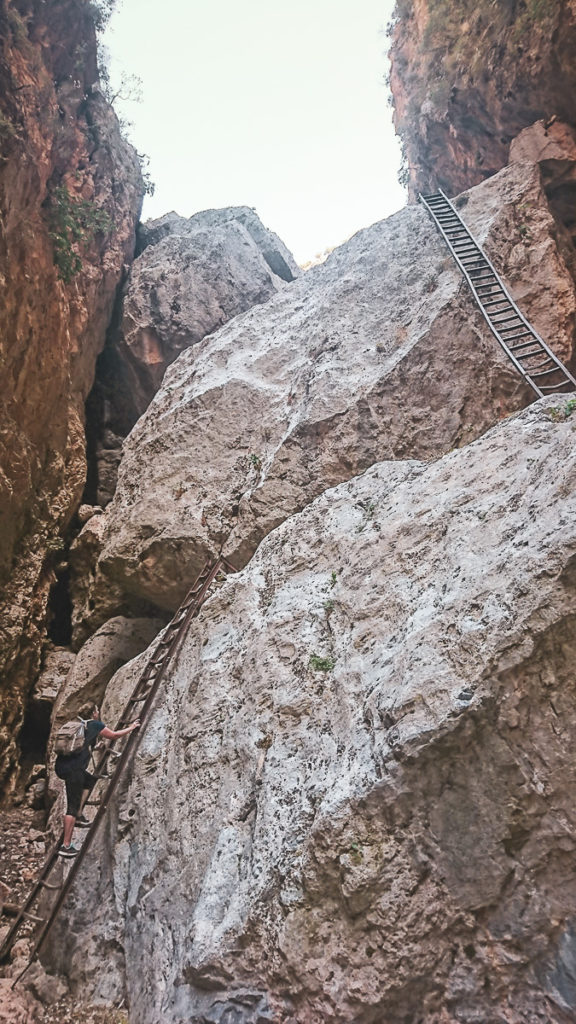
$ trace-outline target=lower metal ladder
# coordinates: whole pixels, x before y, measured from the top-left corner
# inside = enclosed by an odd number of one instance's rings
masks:
[[[14,983],[21,978],[41,949],[52,926],[60,911],[94,839],[99,825],[105,815],[111,799],[133,756],[150,717],[154,701],[169,664],[181,646],[189,624],[198,614],[203,603],[217,587],[223,583],[227,574],[236,571],[225,559],[219,558],[204,567],[156,645],[114,730],[124,729],[133,719],[140,718],[140,728],[117,741],[123,747],[119,752],[110,745],[97,752],[95,759],[95,771],[98,781],[86,805],[98,808],[78,854],[71,862],[67,875],[58,852],[63,839],[63,834],[50,852],[39,875],[13,923],[0,948],[0,961],[6,960],[20,932],[29,921],[41,924],[26,966]],[[57,895],[46,917],[42,918],[33,912],[45,890],[56,891]],[[65,876],[57,883],[50,880],[59,864]],[[107,761],[113,756],[116,760],[109,775],[106,770]]]
[[[429,195],[420,195],[419,199],[430,213],[462,272],[492,332],[516,368],[539,397],[556,392],[568,392],[576,389],[576,380],[551,350],[519,310],[495,269],[462,220],[454,206],[445,194],[441,190]]]

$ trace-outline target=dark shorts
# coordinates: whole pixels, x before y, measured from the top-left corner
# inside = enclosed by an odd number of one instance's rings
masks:
[[[84,790],[92,790],[97,780],[95,776],[86,771],[82,771],[64,779],[66,789],[67,803],[67,814],[76,817],[79,815],[82,796]]]

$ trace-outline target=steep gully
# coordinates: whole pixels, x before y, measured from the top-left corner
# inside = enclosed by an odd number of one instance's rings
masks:
[[[121,716],[118,729],[125,724],[128,714],[133,713],[135,706],[143,702],[143,725],[144,727],[164,672],[174,651],[174,643],[182,636],[192,615],[197,615],[201,603],[208,595],[210,585],[221,566],[218,562],[211,573],[206,569],[191,593],[178,611],[157,645],[153,645],[148,662],[137,682],[136,688]],[[126,743],[120,760],[110,782],[106,782],[95,803],[98,809],[96,818],[84,844],[82,853],[74,865],[66,880],[62,882],[54,907],[50,910],[45,906],[44,913],[48,915],[30,954],[31,959],[39,952],[73,882],[90,847],[113,792],[119,782],[136,748],[136,742]],[[38,881],[32,890],[12,928],[4,941],[0,955],[7,956],[21,928],[50,879],[52,870],[57,865],[57,844],[49,855]],[[436,213],[437,222],[444,232],[454,228],[454,217],[461,224],[453,208],[448,204],[449,221]],[[433,198],[427,197],[427,204],[433,213],[435,204]],[[573,387],[574,381],[566,371],[566,383]],[[107,752],[100,759],[100,768],[106,758]],[[440,209],[446,211],[446,204],[442,201]]]

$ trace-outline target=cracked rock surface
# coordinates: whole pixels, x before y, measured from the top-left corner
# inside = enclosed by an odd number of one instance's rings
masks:
[[[116,496],[100,525],[102,548],[91,586],[75,609],[76,628],[93,628],[122,609],[122,595],[174,610],[204,562],[221,548],[236,567],[245,565],[264,535],[326,490],[383,459],[434,458],[475,438],[504,415],[528,402],[531,396],[499,348],[426,211],[414,205],[354,236],[322,265],[306,273],[262,306],[253,308],[205,340],[193,351],[183,352],[167,372],[159,392],[126,441]],[[461,197],[462,216],[485,246],[529,317],[561,355],[572,351],[575,304],[574,286],[555,238],[555,229],[536,165],[518,163]],[[521,233],[519,217],[530,224],[529,240]]]
[[[479,440],[436,461],[381,462],[326,493],[272,532],[246,568],[209,600],[189,631],[136,757],[135,767],[82,874],[50,954],[76,984],[108,1001],[126,993],[137,1024],[224,1024],[422,1021],[426,1024],[566,1024],[576,1014],[576,910],[574,785],[576,613],[576,418],[559,398],[543,400],[499,424]]]

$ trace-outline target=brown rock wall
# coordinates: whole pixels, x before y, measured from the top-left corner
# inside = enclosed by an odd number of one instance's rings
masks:
[[[482,0],[472,6],[464,0],[399,0],[396,6],[391,51],[391,87],[394,99],[396,127],[404,143],[407,176],[412,194],[441,187],[452,196],[500,170],[507,162],[511,140],[524,128],[539,119],[558,118],[572,125],[576,125],[576,0],[509,0],[499,3]]]
[[[3,291],[0,315],[4,383],[0,411],[0,574],[3,624],[0,639],[0,666],[3,678],[0,729],[0,779],[14,763],[23,702],[38,667],[47,603],[62,540],[81,497],[85,479],[84,403],[93,380],[96,358],[102,347],[118,284],[132,256],[142,191],[140,171],[134,151],[120,137],[117,118],[99,91],[96,61],[96,40],[90,5],[77,0],[60,0],[46,5],[38,0],[3,1],[0,7],[0,214],[2,218],[0,245]],[[81,202],[88,218],[100,218],[100,229],[86,228],[83,241],[68,247],[57,216],[76,215]],[[64,260],[78,255],[81,266],[68,281],[62,279]],[[55,248],[60,244],[60,272],[55,263]]]

